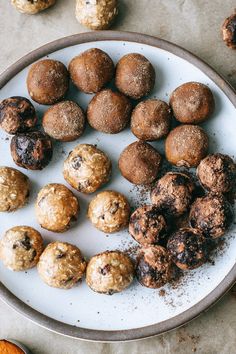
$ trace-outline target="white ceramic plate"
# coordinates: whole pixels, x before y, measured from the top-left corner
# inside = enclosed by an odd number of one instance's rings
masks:
[[[176,288],[165,286],[165,296],[160,296],[158,290],[146,289],[136,282],[128,289],[122,293],[109,296],[96,294],[89,289],[85,282],[68,291],[51,288],[44,284],[38,276],[36,269],[18,273],[11,272],[0,265],[1,295],[4,300],[36,322],[52,330],[68,335],[84,339],[108,341],[117,340],[129,340],[154,335],[178,326],[196,316],[219,298],[235,282],[236,272],[235,264],[236,260],[236,230],[232,228],[225,238],[227,240],[223,249],[215,258],[215,265],[207,264],[196,270],[187,273],[180,285]],[[111,32],[99,32],[73,36],[52,43],[28,55],[5,72],[0,79],[0,99],[15,95],[29,97],[25,82],[29,64],[44,56],[62,61],[66,66],[74,56],[89,48],[96,47],[106,51],[116,63],[125,53],[136,52],[143,54],[153,63],[157,75],[156,86],[151,96],[167,101],[171,92],[182,83],[189,81],[199,81],[209,86],[213,92],[216,100],[216,107],[214,115],[204,126],[209,134],[211,151],[218,151],[233,156],[236,150],[236,137],[235,96],[230,86],[205,64],[182,49],[171,44],[151,37],[135,34]],[[77,224],[64,234],[57,234],[41,229],[36,220],[34,210],[34,202],[39,189],[48,183],[54,182],[65,183],[62,174],[63,162],[69,152],[79,143],[95,144],[109,155],[113,163],[113,173],[111,181],[102,189],[114,189],[125,194],[133,206],[138,206],[140,202],[138,190],[121,176],[117,168],[118,156],[127,145],[136,140],[129,129],[115,135],[102,134],[87,127],[86,131],[78,141],[70,143],[55,143],[53,161],[42,172],[19,169],[30,177],[32,188],[29,204],[17,212],[0,214],[0,233],[16,225],[29,225],[40,231],[46,243],[57,240],[69,242],[78,246],[87,258],[105,250],[119,249],[124,250],[136,245],[126,230],[117,234],[107,235],[95,229],[86,218],[86,210],[89,202],[94,195],[88,196],[74,192],[79,198],[82,210]],[[0,137],[1,165],[16,167],[13,162],[9,150],[9,137],[1,130]],[[76,101],[85,109],[92,96],[83,94],[72,88],[68,97]],[[34,104],[40,118],[47,107]],[[152,143],[159,151],[163,151],[163,142]]]

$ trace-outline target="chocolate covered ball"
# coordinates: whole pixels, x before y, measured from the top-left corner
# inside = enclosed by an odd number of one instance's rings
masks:
[[[155,206],[146,205],[140,207],[134,211],[130,218],[129,227],[129,233],[136,241],[142,245],[148,245],[157,244],[166,236],[167,230],[167,224],[165,218],[161,215],[159,211]]]
[[[199,267],[206,262],[208,254],[208,250],[206,238],[205,238],[200,230],[191,228],[182,228],[170,236],[167,244],[167,248],[171,256],[172,260],[176,265],[179,268],[183,270],[189,270],[194,269]]]
[[[179,216],[185,213],[188,209],[192,200],[192,196],[194,188],[193,180],[187,175],[183,173],[177,172],[170,172],[166,174],[161,178],[157,181],[156,185],[151,194],[151,200],[155,207],[159,210],[165,214],[172,216]]]
[[[132,107],[131,103],[127,97],[120,93],[114,92],[110,89],[106,89],[96,94],[88,106],[87,115],[88,121],[91,127],[97,130],[105,133],[114,134],[118,133],[126,127],[130,120],[130,118]]]
[[[12,157],[14,161],[17,165],[26,169],[33,170],[41,170],[48,165],[52,158],[53,152],[52,143],[49,137],[43,133],[39,131],[35,131],[33,132],[24,133],[20,134],[17,134],[12,138],[10,148]]]
[[[230,16],[231,17],[226,18],[222,26],[222,33],[223,39],[225,43],[228,47],[232,49],[236,49],[236,13],[235,13]]]
[[[171,112],[170,108],[167,103],[163,101],[155,99],[150,99],[139,103],[133,111],[131,118],[131,128],[132,132],[138,139],[148,141],[152,141],[160,139],[164,137],[169,133],[171,120]]]
[[[132,53],[124,56],[120,59],[116,67],[116,76],[115,80],[116,86],[119,90],[121,92],[127,96],[134,99],[139,99],[149,94],[153,90],[155,83],[155,71],[152,65],[148,59],[142,55],[137,53]]]
[[[200,162],[207,154],[209,144],[209,140],[207,135],[204,130],[200,127],[193,125],[180,125],[171,131],[167,137],[165,144],[165,151],[167,160],[172,164],[179,167],[183,166],[188,168],[193,167],[197,167]]]
[[[36,112],[34,107],[30,101],[26,98],[17,96],[14,96],[3,100],[0,104],[0,127],[8,133],[13,134],[25,132],[35,127],[37,120]]]
[[[100,91],[107,83],[111,81],[114,75],[114,65],[112,59],[103,51],[97,48],[92,48],[84,52],[77,56],[72,59],[69,65],[69,70],[70,76],[75,86],[81,91],[87,93],[96,93]]]
[[[224,235],[233,221],[233,215],[232,208],[229,202],[221,195],[209,194],[201,198],[197,198],[191,207],[189,218],[190,225],[194,228],[200,229],[206,237],[214,239]]]
[[[159,288],[163,286],[172,279],[172,265],[171,258],[169,254],[166,249],[160,246],[143,246],[139,251],[137,256],[136,275],[138,280],[143,286],[154,289]]]
[[[63,99],[67,92],[69,87],[69,75],[67,70],[64,64],[58,61],[50,59],[43,59],[33,64],[30,68],[27,78],[27,86],[29,94],[32,99],[40,104],[49,105],[53,104]]]
[[[143,184],[143,185],[152,183],[157,177],[160,168],[161,160],[161,156],[158,151],[149,144],[145,142],[141,141],[137,141],[127,146],[123,151],[120,156],[119,161],[119,167],[120,171],[124,178],[125,178],[132,183],[139,185]]]

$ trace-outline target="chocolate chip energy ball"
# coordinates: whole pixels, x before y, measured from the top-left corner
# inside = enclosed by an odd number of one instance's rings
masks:
[[[182,85],[175,89],[171,95],[170,100],[170,104],[172,108],[175,117],[179,122],[187,124],[198,124],[203,122],[207,120],[214,111],[215,104],[213,95],[210,89],[205,85],[201,83],[197,82],[189,82]]]
[[[128,98],[122,94],[117,92],[114,92],[110,89],[106,89],[98,93],[97,93],[88,105],[87,116],[90,126],[97,130],[105,133],[114,134],[118,133],[126,127],[130,120],[132,105]]]
[[[69,72],[72,80],[75,86],[81,91],[87,93],[96,93],[100,91],[107,83],[111,81],[114,75],[114,65],[112,59],[103,51],[97,48],[92,48],[84,52],[77,56],[72,59],[69,65]]]
[[[119,251],[107,251],[100,254],[93,256],[89,262],[87,267],[86,276],[86,280],[87,284],[93,291],[104,294],[111,295],[115,293],[120,292],[124,290],[132,283],[134,276],[134,267],[132,262],[130,258],[126,254]]]
[[[68,243],[58,242],[53,242],[48,245],[45,249],[40,258],[37,268],[38,268],[38,272],[42,280],[48,285],[52,287],[64,289],[69,289],[73,287],[79,280],[81,280],[85,272],[86,267],[86,263],[81,253],[80,249],[75,246]]]
[[[170,108],[167,103],[163,101],[155,99],[150,99],[139,103],[133,111],[131,118],[131,128],[132,132],[138,139],[148,141],[152,141],[160,139],[164,137],[169,133],[171,120],[171,112]]]
[[[160,246],[143,246],[138,252],[136,268],[136,275],[138,280],[143,286],[154,289],[159,288],[163,286],[171,280],[172,276],[172,265],[171,258],[169,254],[166,249]]]
[[[69,87],[69,75],[67,70],[64,64],[58,61],[50,59],[45,59],[37,62],[33,64],[30,68],[27,78],[27,86],[29,94],[33,100],[40,104],[49,105],[53,104],[63,99],[67,92]]]
[[[170,172],[166,174],[161,178],[157,181],[156,185],[151,194],[151,200],[155,207],[165,214],[173,216],[179,216],[185,213],[188,209],[192,200],[192,194],[194,190],[194,185],[192,179],[187,175],[183,173],[175,172]]]
[[[123,151],[120,156],[119,161],[119,167],[120,171],[124,178],[125,178],[132,183],[138,185],[143,184],[143,185],[152,183],[157,177],[160,168],[161,160],[161,156],[157,150],[147,143],[142,141],[137,141],[127,146]]]
[[[20,12],[23,13],[30,14],[32,15],[42,11],[50,7],[55,4],[56,0],[11,0],[12,5]]]
[[[136,241],[142,245],[148,245],[157,244],[166,236],[167,232],[167,224],[165,218],[161,215],[159,211],[156,207],[148,205],[140,207],[134,211],[130,218],[129,227],[129,233]]]
[[[48,135],[56,140],[67,142],[68,141],[72,141],[78,139],[82,134],[84,130],[85,122],[85,115],[83,111],[78,104],[72,101],[63,101],[49,108],[45,113],[43,117],[42,123],[44,130]]]
[[[229,48],[236,49],[236,13],[234,13],[234,14],[227,18],[225,20],[222,26],[222,33],[223,39],[226,44]]]
[[[134,99],[139,99],[149,94],[153,90],[155,83],[155,71],[152,65],[148,59],[142,55],[137,53],[132,53],[124,56],[120,59],[117,65],[116,70],[116,76],[115,80],[116,86],[119,90],[121,92],[127,96]]]
[[[55,232],[64,232],[70,227],[70,223],[77,220],[77,215],[80,209],[78,200],[72,192],[65,186],[61,184],[52,183],[47,185],[42,188],[38,194],[35,206],[36,216],[39,223],[44,229]]]
[[[230,191],[234,187],[236,179],[236,166],[234,162],[228,155],[224,155],[219,153],[215,154],[209,155],[201,161],[197,169],[197,175],[201,183],[204,188],[215,193],[225,193]]]
[[[87,144],[80,144],[75,147],[64,162],[63,174],[65,179],[72,187],[81,192],[87,194],[95,192],[98,189],[104,184],[108,182],[110,178],[112,167],[110,159],[108,158],[106,154],[94,146]]]
[[[11,134],[21,133],[29,130],[35,127],[37,120],[36,112],[34,107],[30,101],[26,98],[17,96],[15,96],[3,100],[0,104],[0,127],[8,133]]]
[[[167,137],[165,144],[165,151],[167,160],[172,164],[179,167],[183,166],[188,168],[193,167],[197,167],[200,162],[207,154],[209,142],[208,136],[202,128],[194,125],[180,125],[171,131]]]
[[[28,200],[29,194],[29,181],[28,177],[19,171],[13,168],[7,167],[0,167],[0,212],[9,212],[14,211],[24,206]]]
[[[24,133],[20,134],[17,134],[12,138],[10,146],[12,158],[17,165],[23,168],[31,170],[41,170],[47,166],[52,159],[53,151],[51,139],[45,134],[39,131],[35,131],[33,132]]]
[[[20,271],[29,269],[35,266],[38,262],[40,256],[43,250],[43,241],[42,237],[39,232],[31,227],[25,226],[17,226],[8,230],[0,241],[0,258],[5,266],[10,269],[14,271]]]
[[[98,229],[106,233],[111,233],[119,231],[127,226],[129,222],[130,211],[130,207],[128,202],[125,196],[120,193],[113,191],[102,191],[90,202],[88,210],[88,216],[93,225]]]
[[[167,248],[171,256],[172,260],[176,265],[179,268],[183,270],[189,270],[194,269],[199,267],[206,262],[208,254],[207,242],[201,231],[197,229],[189,228],[182,228],[176,232],[172,235],[170,237],[167,244]]]

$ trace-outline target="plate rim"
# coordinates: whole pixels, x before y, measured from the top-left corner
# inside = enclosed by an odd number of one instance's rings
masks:
[[[112,342],[131,341],[156,336],[177,328],[189,322],[211,307],[233,286],[236,281],[236,263],[220,284],[199,302],[189,309],[174,317],[156,324],[133,329],[112,331],[104,330],[92,330],[66,324],[51,318],[30,307],[14,295],[0,282],[0,299],[19,313],[38,325],[59,334],[77,339],[100,342]],[[159,38],[135,32],[111,31],[99,31],[97,32],[88,32],[76,34],[55,40],[32,51],[27,54],[6,69],[0,76],[0,89],[6,85],[12,78],[26,67],[42,57],[61,49],[80,44],[101,41],[122,41],[138,43],[162,49],[188,61],[207,75],[225,94],[236,109],[236,92],[230,84],[208,64],[187,50],[175,44]]]

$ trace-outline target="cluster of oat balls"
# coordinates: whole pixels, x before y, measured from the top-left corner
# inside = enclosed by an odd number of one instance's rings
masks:
[[[194,269],[202,265],[209,257],[208,241],[224,235],[233,220],[232,207],[224,195],[232,191],[236,175],[235,165],[231,157],[219,153],[208,155],[208,135],[198,124],[207,120],[214,111],[214,98],[210,89],[202,83],[188,82],[175,89],[170,98],[170,104],[157,99],[142,99],[152,92],[155,84],[155,71],[148,58],[136,53],[127,54],[120,59],[115,69],[112,59],[101,49],[92,48],[71,59],[68,69],[60,62],[51,59],[41,60],[33,64],[28,72],[27,86],[30,97],[38,103],[51,106],[45,113],[42,120],[43,131],[35,130],[38,120],[32,103],[24,97],[9,97],[0,103],[0,127],[12,135],[11,146],[12,158],[17,165],[26,169],[39,170],[48,165],[53,154],[52,140],[73,141],[79,138],[84,130],[86,116],[91,127],[98,131],[109,134],[117,134],[131,122],[131,131],[139,140],[126,147],[121,154],[118,162],[120,171],[124,178],[136,185],[154,185],[151,194],[151,205],[141,206],[131,214],[131,208],[125,196],[116,191],[106,190],[99,193],[93,198],[88,207],[88,217],[95,227],[105,233],[113,233],[128,227],[130,235],[140,244],[135,264],[125,252],[109,251],[93,256],[87,264],[78,248],[70,243],[52,242],[43,251],[43,239],[39,232],[28,226],[17,226],[8,230],[0,241],[0,258],[7,268],[17,271],[29,269],[37,264],[39,275],[50,286],[67,289],[76,284],[86,274],[86,283],[96,292],[109,294],[122,291],[132,283],[135,274],[142,285],[151,288],[158,288],[172,280],[175,265],[182,270]],[[63,174],[65,179],[73,188],[82,193],[93,193],[110,180],[112,164],[107,154],[90,144],[79,144],[69,154],[64,163]],[[36,217],[42,228],[58,233],[65,232],[76,218],[80,208],[78,198],[63,184],[53,183],[45,186],[39,191],[35,205]],[[29,180],[22,172],[9,167],[0,167],[0,212],[10,212],[24,206],[29,195]],[[204,196],[196,198],[196,186],[190,173],[180,171],[168,172],[160,178],[162,155],[148,142],[165,138],[165,158],[176,167],[197,168],[197,177],[205,192]],[[65,99],[69,86],[69,78],[81,92],[94,94],[85,114],[77,103]],[[173,230],[177,218],[189,212],[189,226]],[[117,90],[104,88],[114,77]],[[178,126],[172,130],[174,116]]]

